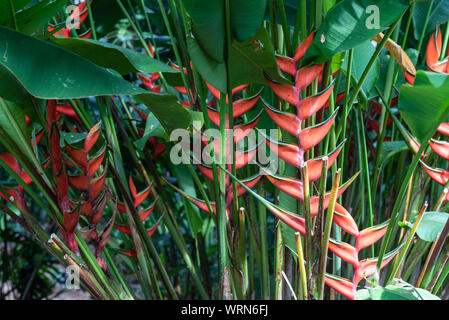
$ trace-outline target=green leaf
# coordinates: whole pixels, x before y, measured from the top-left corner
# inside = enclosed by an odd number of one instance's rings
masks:
[[[73,145],[85,140],[87,135],[86,133],[68,132],[60,131],[61,140],[65,142],[70,145]]]
[[[117,22],[123,17],[123,13],[116,1],[106,0],[96,0],[91,3],[92,12],[95,23],[96,31],[99,36],[103,36],[112,31]]]
[[[434,242],[438,234],[442,232],[447,221],[449,217],[449,213],[439,212],[425,212],[421,221],[416,231],[417,234],[423,241]]]
[[[144,72],[148,73],[155,72],[161,72],[178,73],[180,72],[158,60],[141,53],[102,41],[84,39],[53,37],[51,40],[63,47],[83,57],[102,67],[116,70],[123,75],[136,72]]]
[[[372,45],[371,41],[367,40],[362,43],[354,48],[353,66],[351,76],[358,82],[375,51],[375,47]],[[370,70],[362,86],[363,91],[368,95],[373,89],[379,76],[380,67],[378,58],[376,59],[374,64]],[[348,68],[348,59],[345,59],[342,69],[346,72]]]
[[[399,18],[407,8],[409,4],[409,0],[342,0],[331,9],[320,26],[312,43],[304,58],[304,64],[312,63],[321,63],[326,61],[335,54],[357,46],[380,32],[386,28]],[[367,9],[370,5],[375,5],[379,10],[379,29],[372,24],[373,12]]]
[[[414,297],[411,293],[404,289],[400,288],[391,288],[377,287],[375,288],[363,289],[356,291],[356,300],[419,300]]]
[[[413,86],[405,85],[401,87],[398,107],[402,118],[405,121],[412,132],[418,139],[422,139],[436,130],[438,125],[443,121],[449,112],[449,77],[443,74],[431,73],[422,71],[418,71]]]
[[[245,84],[266,84],[265,73],[274,80],[283,83],[288,82],[280,73],[279,69],[276,63],[273,47],[265,29],[261,27],[255,36],[244,42],[233,41],[230,59],[232,88]],[[193,63],[205,81],[206,81],[222,92],[227,92],[226,82],[227,72],[225,63],[218,63],[209,58],[197,43],[195,39],[190,37],[188,41],[189,52]]]
[[[395,278],[390,284],[385,287],[365,288],[367,289],[358,290],[356,294],[356,300],[440,300],[438,297],[432,294],[428,291],[424,289],[417,288],[406,282],[401,279]]]
[[[22,11],[18,12],[16,15],[18,30],[25,33],[30,34],[37,32],[39,28],[46,27],[51,18],[55,16],[67,2],[67,0],[57,0],[53,2],[47,1],[41,2],[34,6]]]
[[[439,24],[447,22],[449,19],[449,0],[438,0],[434,1],[431,12],[429,18],[426,30],[424,36],[434,31]],[[420,39],[426,17],[430,5],[430,1],[423,2],[416,2],[413,13],[413,17],[414,35],[416,39]]]
[[[19,93],[25,90],[35,97],[42,99],[66,99],[83,98],[91,96],[122,95],[132,95],[141,100],[158,119],[168,133],[177,128],[185,128],[189,126],[191,119],[189,112],[178,103],[175,95],[164,95],[152,93],[124,80],[111,71],[100,67],[89,61],[53,43],[40,40],[0,26],[0,76],[0,96],[8,97],[7,87],[4,83],[12,80],[15,85],[15,92]],[[43,78],[46,81],[38,81]]]
[[[267,0],[230,0],[231,14],[231,22],[234,33],[238,41],[244,41],[254,36],[259,29],[263,21],[266,9]]]
[[[2,25],[10,27],[14,27],[13,23],[12,12],[10,4],[10,0],[0,0],[0,25]],[[15,0],[13,1],[14,7],[14,11],[17,12],[17,11],[22,9],[32,1],[33,0]]]
[[[168,137],[162,126],[159,121],[154,115],[150,113],[148,116],[143,136],[135,142],[136,146],[141,150],[143,150],[148,139],[153,136],[163,138],[167,140],[168,140]]]
[[[201,47],[209,57],[219,63],[224,62],[225,38],[225,25],[224,2],[223,0],[210,0],[206,1],[200,0],[182,0],[183,5],[193,21],[192,30],[193,35]]]

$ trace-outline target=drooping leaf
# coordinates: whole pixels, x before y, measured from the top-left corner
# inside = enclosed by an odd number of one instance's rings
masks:
[[[116,70],[123,75],[135,72],[144,72],[148,73],[157,72],[162,72],[177,73],[178,71],[165,64],[158,60],[141,53],[122,47],[108,43],[104,41],[99,41],[87,39],[75,38],[69,38],[53,37],[51,41],[85,58],[102,67]]]
[[[304,63],[320,63],[326,61],[335,54],[357,46],[382,31],[398,19],[407,8],[411,1],[405,0],[342,0],[330,10],[317,31],[313,42],[304,58]],[[375,26],[377,17],[379,25]]]
[[[262,23],[265,13],[267,2],[267,0],[230,0],[231,18],[231,22],[234,33],[238,41],[244,41],[252,37],[259,29]]]
[[[39,28],[46,27],[50,19],[55,16],[58,12],[67,2],[67,0],[57,0],[52,2],[48,1],[43,1],[27,9],[21,11],[16,14],[17,27],[19,31],[29,34],[39,31]]]
[[[265,29],[262,27],[254,36],[247,40],[242,42],[235,40],[232,43],[232,48],[230,56],[231,76],[231,84],[233,88],[237,87],[244,84],[265,84],[265,73],[272,79],[282,83],[288,82],[281,74],[276,62],[273,47]],[[194,66],[197,68],[204,80],[220,91],[227,92],[226,79],[227,75],[226,66],[224,62],[219,63],[210,58],[202,49],[194,38],[188,36],[187,40],[189,52]]]
[[[440,122],[444,120],[449,113],[449,78],[447,75],[418,71],[413,86],[405,85],[401,87],[398,106],[401,116],[405,121],[412,132],[418,139],[422,139],[431,132],[435,132]]]
[[[190,16],[193,22],[192,27],[192,32],[196,40],[207,55],[216,62],[220,63],[224,62],[225,40],[225,6],[223,0],[212,0],[208,1],[196,0],[182,0],[184,6],[187,12]]]
[[[441,233],[449,217],[449,214],[444,212],[425,212],[421,221],[416,231],[417,235],[424,241],[432,242],[436,240],[437,235]]]
[[[163,95],[151,93],[132,84],[119,77],[109,70],[102,68],[79,56],[50,42],[46,42],[0,26],[0,68],[2,76],[0,83],[7,81],[13,81],[18,92],[25,90],[35,97],[43,99],[63,99],[82,98],[92,96],[121,95],[136,95],[155,115],[168,132],[176,128],[186,128],[192,120],[187,110],[177,103],[177,98],[173,95]],[[2,84],[0,96],[8,95],[7,87]],[[36,81],[36,75],[37,75],[46,81]]]

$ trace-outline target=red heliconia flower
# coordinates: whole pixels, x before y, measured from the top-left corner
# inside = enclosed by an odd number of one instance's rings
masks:
[[[104,232],[107,227],[101,232],[97,234],[96,227],[103,216],[107,201],[107,195],[103,192],[107,171],[107,164],[104,163],[106,152],[106,143],[96,150],[94,147],[97,143],[101,133],[101,123],[97,123],[89,131],[86,136],[82,141],[72,144],[66,142],[65,149],[70,159],[65,161],[65,165],[78,169],[78,174],[74,175],[67,175],[69,185],[82,193],[81,200],[70,202],[71,209],[79,207],[78,216],[83,215],[87,217],[89,221],[89,239],[94,240],[98,259],[100,264],[104,266],[101,259],[102,246],[106,238],[109,238],[109,234]],[[104,170],[100,169],[103,164]]]
[[[326,105],[333,90],[333,84],[323,91],[314,96],[306,97],[301,96],[301,90],[308,86],[321,75],[323,64],[313,65],[297,69],[297,65],[306,52],[313,39],[314,35],[312,32],[298,47],[293,58],[285,57],[278,57],[277,61],[281,70],[295,77],[295,85],[279,84],[267,79],[268,84],[277,96],[288,103],[296,107],[296,114],[288,113],[277,110],[264,101],[265,110],[274,122],[286,132],[297,138],[298,143],[286,143],[274,141],[265,135],[266,142],[271,149],[286,162],[299,169],[307,166],[310,183],[320,178],[324,157],[308,160],[304,158],[304,153],[319,144],[329,131],[335,119],[337,110],[322,123],[308,128],[302,128],[302,122],[315,114]],[[342,259],[354,265],[355,273],[353,281],[328,275],[325,283],[349,298],[354,299],[358,282],[364,277],[370,276],[374,273],[377,260],[373,259],[364,260],[359,262],[358,257],[359,251],[379,240],[385,233],[388,227],[387,223],[360,231],[350,213],[340,204],[336,202],[333,217],[333,221],[340,226],[343,230],[356,238],[356,243],[355,247],[346,243],[330,240],[329,248]],[[305,203],[302,180],[280,176],[266,171],[266,176],[279,190]],[[267,208],[291,228],[303,235],[306,233],[305,221],[303,217],[272,205]],[[310,200],[310,211],[311,217],[315,217],[319,211],[319,196],[312,196]],[[328,168],[334,163],[341,149],[342,144],[326,156]],[[338,198],[356,177],[356,175],[338,189],[337,194]],[[330,194],[324,194],[324,209],[328,209]],[[383,266],[391,260],[394,254],[388,254],[384,260]]]
[[[334,88],[333,84],[323,91],[315,95],[307,97],[301,96],[300,92],[321,75],[323,64],[308,66],[297,70],[297,64],[305,54],[313,39],[315,33],[312,33],[299,45],[293,58],[285,57],[277,57],[279,68],[283,71],[295,77],[295,85],[275,83],[269,79],[265,80],[278,97],[296,107],[296,114],[279,111],[263,100],[264,108],[272,120],[282,129],[297,139],[297,143],[287,143],[276,141],[264,135],[266,143],[273,152],[286,162],[299,169],[307,165],[310,183],[320,178],[324,156],[308,160],[304,158],[305,152],[318,145],[327,134],[334,123],[338,109],[322,123],[306,128],[302,127],[303,121],[311,117],[326,105]],[[304,203],[302,181],[291,177],[284,177],[267,172],[267,177],[277,188]],[[297,226],[296,231],[304,233],[304,219],[286,211],[273,210],[275,214],[282,220],[284,219]],[[343,144],[341,144],[327,156],[329,169],[337,158]],[[319,196],[310,198],[310,204],[311,216],[318,215]],[[338,221],[343,225],[347,225],[349,230],[354,224],[350,215],[343,214]],[[355,176],[351,181],[340,188],[339,197]],[[329,202],[329,196],[325,195],[325,204],[326,209]]]
[[[88,11],[87,6],[85,1],[77,5],[77,9],[74,10],[69,17],[68,20],[72,21],[75,28],[79,28],[80,24],[84,22],[88,16]],[[69,38],[70,37],[71,29],[68,27],[64,28],[62,28],[54,34],[65,38]],[[92,32],[90,31],[85,34],[80,36],[80,38],[89,39],[91,36]],[[56,29],[56,28],[49,25],[48,27],[48,31],[51,32]]]
[[[253,96],[248,98],[238,99],[232,103],[234,121],[254,108],[260,99],[262,90]],[[236,145],[242,141],[253,132],[263,112],[259,112],[253,119],[243,124],[238,124],[234,125],[233,139]],[[213,108],[214,100],[220,100],[220,91],[208,83],[206,84],[213,97],[208,104],[208,116],[210,121],[219,128],[221,124],[220,117],[220,111]],[[245,151],[236,150],[234,161],[236,164],[236,171],[247,165],[256,156],[258,145]],[[230,178],[227,174],[225,174],[226,196],[226,203],[228,207],[232,202],[234,193]],[[213,171],[210,167],[197,162],[196,164],[199,170],[207,179],[213,181],[214,177]],[[208,208],[205,202],[186,195],[182,193],[193,204],[202,210],[210,213]],[[231,172],[231,146],[230,141],[231,137],[227,137],[227,142],[225,148],[227,163],[227,169]],[[246,186],[253,188],[261,178],[260,174],[243,180]],[[212,146],[214,150],[214,154],[219,157],[221,150],[220,139],[212,139]],[[203,144],[208,148],[210,138],[200,132],[196,132]],[[232,91],[232,99],[237,94],[247,88],[247,84],[236,87]],[[246,193],[246,189],[237,185],[237,198]],[[176,87],[174,88],[184,96],[188,95],[185,87]],[[180,102],[184,107],[191,107],[188,99]],[[229,116],[226,115],[225,129],[230,129]],[[171,64],[174,69],[181,70],[178,66]],[[215,202],[212,206],[215,214],[216,213]],[[226,103],[229,104],[229,98],[226,94]],[[183,72],[187,73],[185,67]],[[185,150],[187,153],[191,150]],[[219,169],[216,174],[219,175]]]
[[[78,246],[74,236],[75,229],[78,223],[80,212],[76,209],[72,211],[70,205],[68,196],[69,186],[67,173],[63,159],[62,151],[60,145],[60,135],[57,123],[58,116],[57,115],[56,104],[54,100],[50,100],[47,104],[47,129],[50,151],[50,161],[56,182],[56,193],[58,205],[64,217],[64,224],[61,232],[70,250],[74,251],[78,251]]]
[[[133,206],[137,209],[148,197],[151,191],[152,187],[151,185],[139,192],[138,192],[130,175],[129,180],[129,185],[132,196],[134,200]],[[154,210],[157,198],[151,205],[144,209],[138,211],[138,214],[142,222],[146,221]],[[131,236],[132,233],[131,229],[128,225],[123,225],[115,224],[114,226],[121,232]],[[136,253],[134,249],[129,251],[119,251],[128,256],[132,257],[136,257]],[[148,236],[152,236],[156,230],[159,225],[159,221],[158,223],[147,231]],[[126,206],[122,203],[116,203],[117,208],[122,212],[126,214]]]
[[[285,57],[278,57],[277,61],[280,69],[285,72],[295,77],[295,85],[283,84],[276,83],[269,79],[266,80],[269,86],[279,98],[296,107],[296,114],[288,113],[277,110],[264,101],[265,110],[274,122],[285,131],[298,139],[297,144],[288,144],[271,140],[266,138],[267,145],[281,158],[295,167],[300,168],[305,164],[304,153],[319,144],[329,131],[332,126],[336,116],[338,109],[325,121],[312,127],[302,128],[302,122],[315,114],[327,104],[334,87],[333,83],[323,91],[313,96],[305,97],[301,97],[300,91],[307,87],[322,74],[323,64],[309,66],[297,69],[297,65],[304,55],[313,40],[314,33],[311,33],[298,47],[293,58]],[[312,174],[312,181],[318,179],[320,175],[320,166],[318,166]],[[338,151],[333,158],[329,159],[330,167],[338,154]]]

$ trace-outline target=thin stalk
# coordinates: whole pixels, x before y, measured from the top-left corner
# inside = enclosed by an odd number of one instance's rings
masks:
[[[162,0],[157,0],[159,5],[165,26],[169,35],[173,50],[174,53],[177,61],[181,69],[182,71],[183,69],[183,65],[180,53],[175,40],[167,14],[164,6],[162,2]],[[190,87],[189,82],[187,78],[187,76],[184,72],[180,72],[184,86],[186,89],[188,94],[187,94],[190,105],[193,106],[194,104],[193,100],[190,93]],[[119,1],[121,0],[116,0]]]
[[[305,242],[305,253],[306,267],[308,279],[311,279],[311,272],[312,272],[311,268],[312,262],[311,264],[312,248],[312,223],[310,207],[310,188],[308,172],[307,163],[306,161],[301,168],[301,173],[303,186],[303,190],[305,215],[305,229],[306,233]]]
[[[390,37],[393,32],[400,21],[402,16],[402,14],[393,24],[390,28],[377,46],[370,60],[364,70],[351,96],[348,101],[349,110],[351,109],[354,102],[362,88],[362,86],[367,77],[368,74],[375,62],[385,44]],[[345,121],[341,121],[336,132],[340,132]]]
[[[298,261],[300,272],[300,278],[302,294],[302,298],[305,300],[308,300],[307,276],[305,267],[303,249],[302,247],[301,234],[298,232],[295,233],[296,241],[296,245],[298,256]]]
[[[333,179],[333,183],[330,196],[329,203],[327,211],[326,220],[325,224],[323,237],[321,243],[321,253],[320,266],[318,278],[319,288],[319,300],[322,300],[324,295],[324,279],[326,271],[327,260],[328,252],[328,245],[330,236],[335,205],[337,199],[337,195],[340,179],[341,170],[338,169]]]
[[[286,47],[288,57],[292,55],[292,47],[290,35],[290,28],[288,24],[285,10],[284,1],[285,0],[277,0],[278,10],[281,20]]]
[[[447,54],[447,50],[449,39],[449,23],[446,23],[446,25],[443,39],[442,44],[441,57],[440,55],[441,60],[445,59]]]
[[[275,222],[276,227],[275,250],[275,285],[274,290],[275,300],[282,300],[283,296],[283,280],[282,273],[284,265],[284,245],[282,236],[281,223],[280,219],[276,219],[276,224]]]
[[[217,213],[218,229],[218,235],[219,271],[218,273],[220,277],[220,298],[225,299],[229,298],[229,292],[230,288],[229,279],[229,269],[226,240],[227,240],[226,223],[226,177],[224,171],[219,171],[219,184],[220,188],[219,199],[219,209]],[[226,98],[226,94],[220,93],[220,165],[226,165]]]
[[[411,193],[413,184],[413,175],[412,175],[409,182],[407,194],[406,201],[404,209],[403,220],[402,218],[403,223],[406,223],[407,219],[408,210],[410,202]],[[401,241],[403,237],[404,233],[404,229],[402,228],[400,232],[399,241]]]
[[[259,200],[258,202],[259,223],[260,241],[260,248],[262,264],[261,272],[260,276],[262,281],[262,299],[266,300],[270,298],[269,289],[269,280],[268,257],[268,250],[267,229],[267,225],[266,210],[264,205]],[[263,181],[257,185],[257,191],[260,196],[265,199],[266,198],[265,191],[265,181]]]
[[[91,6],[90,0],[86,0],[86,3],[88,11],[89,20],[91,28],[93,40],[97,40],[97,35],[94,20],[92,11]]]
[[[369,168],[367,152],[367,147],[366,143],[365,130],[363,120],[362,112],[359,107],[358,112],[359,119],[361,134],[362,144],[362,148],[363,160],[362,165],[366,181],[367,197],[368,203],[369,223],[369,227],[373,227],[373,209],[371,189],[371,184],[369,172]],[[375,257],[374,246],[373,244],[371,247],[371,257]]]
[[[417,229],[423,217],[424,213],[426,210],[428,205],[427,202],[426,202],[421,209],[419,213],[415,223],[411,231],[410,232],[405,244],[397,258],[396,258],[393,270],[390,274],[390,275],[386,281],[386,285],[387,284],[395,277],[402,262],[409,248]],[[379,261],[381,261],[381,259],[379,256]]]
[[[425,19],[424,23],[422,27],[423,27],[419,41],[417,49],[418,53],[418,55],[420,55],[421,49],[426,32],[427,27],[429,20],[430,14],[432,10],[434,2],[434,0],[431,0],[429,6]]]
[[[426,259],[424,265],[421,270],[420,274],[416,282],[415,286],[416,288],[420,288],[425,275],[426,275],[426,273],[430,264],[430,261],[434,252],[438,241],[440,237],[440,234],[438,234],[430,249]]]

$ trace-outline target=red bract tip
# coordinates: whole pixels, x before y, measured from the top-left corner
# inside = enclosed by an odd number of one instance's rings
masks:
[[[449,122],[445,122],[447,123],[441,123],[438,128],[437,131],[442,134],[449,136]]]
[[[101,122],[100,122],[95,125],[91,129],[88,133],[84,143],[84,150],[86,154],[90,151],[95,144],[101,132]]]
[[[85,151],[81,149],[76,149],[70,146],[71,145],[66,145],[66,150],[69,156],[76,165],[80,167],[80,169],[84,171],[86,167],[87,164]],[[74,166],[68,161],[67,163],[71,166]]]
[[[135,250],[132,250],[126,251],[123,250],[118,252],[129,257],[136,258],[137,256],[137,254]]]
[[[436,154],[446,160],[449,160],[449,142],[443,141],[438,141],[434,140],[429,142],[429,145]]]
[[[325,278],[325,284],[332,288],[346,297],[351,300],[354,300],[357,289],[357,287],[355,284],[348,280],[343,278],[334,276],[326,273]]]
[[[97,154],[87,161],[87,174],[88,178],[92,177],[97,171],[101,165],[105,156],[106,146],[104,146]]]
[[[74,188],[81,191],[87,191],[88,185],[87,181],[87,177],[84,175],[78,175],[72,176],[68,175],[70,176],[68,177],[70,185]]]
[[[303,162],[303,153],[297,145],[284,143],[270,140],[265,136],[266,143],[273,152],[282,159],[288,163],[298,168]]]
[[[309,67],[305,67],[298,70],[296,75],[295,78],[295,86],[298,91],[300,91],[310,85],[319,75],[322,72],[324,64],[316,64],[318,65],[313,65]]]
[[[308,174],[309,178],[309,182],[311,182],[315,181],[320,178],[322,169],[323,162],[323,158],[315,158],[317,159],[312,159],[307,161]],[[343,143],[342,143],[330,154],[326,157],[328,157],[327,169],[329,169],[332,165],[336,159],[340,152],[343,145]]]
[[[313,41],[315,33],[313,30],[303,41],[302,41],[295,51],[293,59],[297,62],[301,60],[310,46]]]
[[[137,191],[132,179],[130,175],[129,180],[129,185],[131,193],[134,199],[134,206],[137,207],[146,199],[151,191],[151,186],[149,186],[145,189],[139,193],[137,193]]]
[[[300,101],[297,107],[297,115],[299,119],[303,120],[307,119],[313,115],[321,109],[327,102],[333,90],[334,86],[333,84],[323,91],[313,96],[308,97]]]
[[[101,175],[89,181],[88,189],[89,197],[90,200],[93,200],[98,196],[102,189],[104,185],[106,177],[106,168]]]
[[[73,234],[77,225],[79,220],[80,214],[79,208],[78,208],[71,212],[69,211],[65,211],[64,214],[64,225],[65,229],[68,234]]]
[[[335,206],[333,218],[333,221],[339,226],[346,232],[352,235],[357,237],[359,234],[359,230],[357,225],[353,218],[350,214],[343,206],[336,202]]]
[[[209,90],[212,94],[217,100],[220,100],[220,91],[208,83],[206,81],[206,84]],[[245,84],[240,86],[239,86],[232,89],[232,95],[234,95],[239,92],[242,91],[249,86],[249,84]],[[226,93],[226,104],[230,103],[229,102],[228,96]]]
[[[245,152],[235,152],[235,156],[236,170],[238,170],[240,169],[249,163],[255,156],[257,152],[257,148],[253,148],[255,149]]]
[[[312,148],[321,142],[322,139],[326,136],[332,125],[335,119],[338,109],[326,120],[326,121],[317,125],[303,129],[300,133],[299,138],[299,143],[302,149],[306,151]]]
[[[282,112],[275,109],[263,100],[264,107],[270,117],[277,125],[290,134],[295,137],[297,137],[301,129],[301,122],[299,118],[295,115],[291,113]]]
[[[296,66],[296,61],[290,57],[276,56],[276,61],[281,71],[285,72],[295,77],[297,69]]]
[[[297,106],[300,100],[300,91],[294,86],[292,86],[288,84],[282,84],[276,83],[268,79],[266,79],[267,83],[272,90],[273,90],[275,94],[283,100],[292,105]]]
[[[378,241],[378,240],[384,236],[388,228],[389,220],[388,220],[383,223],[360,231],[358,236],[356,236],[356,247],[357,251],[359,251],[373,244]]]
[[[303,236],[305,233],[305,223],[304,218],[298,216],[292,213],[287,211],[270,205],[271,206],[267,206],[268,209],[282,221],[286,224],[291,228],[297,232],[300,232]]]
[[[439,169],[432,168],[430,167],[420,160],[421,165],[424,170],[428,176],[436,182],[441,185],[446,185],[449,180],[449,171],[444,170],[437,168]]]
[[[267,174],[266,176],[270,182],[280,190],[285,193],[298,200],[299,200],[303,201],[304,197],[303,196],[303,186],[301,181],[297,179],[288,177],[283,177],[272,174]]]
[[[344,242],[337,241],[332,239],[329,239],[329,241],[328,248],[335,254],[343,260],[351,264],[356,267],[357,267],[358,263],[358,253],[354,247]]]

